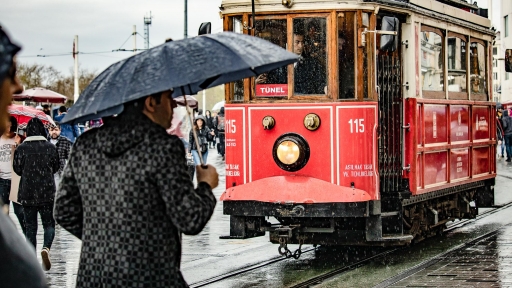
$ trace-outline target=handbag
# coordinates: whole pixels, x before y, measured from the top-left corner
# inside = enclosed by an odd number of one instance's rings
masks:
[[[198,135],[198,145],[199,145],[198,149],[197,149],[198,151],[200,146],[200,148],[202,153],[204,153],[208,151],[208,143],[206,137],[202,135]]]

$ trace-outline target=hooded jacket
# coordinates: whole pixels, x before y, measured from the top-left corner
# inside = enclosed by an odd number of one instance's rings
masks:
[[[54,214],[55,220],[65,229],[82,240],[81,254],[76,287],[183,287],[187,286],[180,272],[180,259],[181,255],[180,232],[191,235],[199,233],[211,217],[216,201],[210,186],[204,182],[200,182],[195,190],[187,170],[184,146],[178,137],[167,134],[165,129],[154,123],[140,112],[134,113],[127,110],[116,118],[105,119],[102,127],[90,130],[81,135],[74,144],[68,163],[64,170],[56,196]]]
[[[198,139],[202,145],[204,145],[208,146],[208,140],[212,138],[212,135],[210,134],[211,130],[206,125],[205,117],[202,115],[198,115],[194,121],[194,124],[197,124],[197,120],[199,119],[203,120],[203,125],[202,129],[196,131]],[[195,140],[193,136],[193,132],[192,129],[189,133],[189,144],[191,148],[190,150],[198,150],[197,147]],[[208,149],[207,146],[206,149]]]
[[[14,152],[13,170],[17,175],[21,176],[18,197],[18,202],[23,205],[30,206],[39,206],[53,203],[56,189],[55,184],[54,175],[59,170],[60,164],[58,153],[54,145],[47,141],[47,134],[43,124],[40,119],[34,118],[27,123],[27,137],[21,145]]]
[[[512,117],[509,116],[509,112],[508,109],[505,109],[503,113],[502,121],[503,123],[504,135],[512,135]]]

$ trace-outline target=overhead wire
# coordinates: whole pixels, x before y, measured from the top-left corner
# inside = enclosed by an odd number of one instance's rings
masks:
[[[77,54],[89,55],[98,54],[102,54],[118,52],[134,52],[134,50],[132,49],[121,49],[128,41],[133,35],[133,33],[130,34],[130,35],[118,49],[108,51],[86,52],[78,52]],[[22,56],[18,56],[18,58],[27,58],[44,57],[42,58],[49,57],[57,57],[73,55],[73,52],[66,52],[68,53],[48,54],[26,55]],[[115,58],[119,58],[118,57],[114,57],[103,55],[97,55],[100,56]],[[136,51],[142,51],[147,49],[136,49]],[[136,34],[142,37],[137,31]],[[151,43],[150,44],[152,47]]]

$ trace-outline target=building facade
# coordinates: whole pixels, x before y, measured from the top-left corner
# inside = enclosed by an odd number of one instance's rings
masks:
[[[501,87],[500,102],[512,101],[512,73],[505,72],[505,53],[506,49],[512,49],[512,1],[508,0],[501,0],[500,2],[501,6],[500,13],[501,31],[499,40],[500,44],[497,54],[498,55],[493,57],[498,61],[497,67],[493,68],[493,72],[498,67],[498,78],[501,72],[501,80],[500,78]],[[496,42],[498,44],[498,37]]]

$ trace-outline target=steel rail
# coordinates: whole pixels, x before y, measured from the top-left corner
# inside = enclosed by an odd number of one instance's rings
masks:
[[[393,253],[405,247],[401,247],[397,248],[393,248],[368,258],[361,260],[356,263],[344,266],[341,267],[321,275],[302,282],[290,287],[295,288],[310,287],[340,275],[346,272],[363,266],[372,260],[379,259],[391,253]],[[508,203],[478,215],[475,219],[467,219],[454,223],[442,232],[448,232],[474,222],[475,221],[484,218],[507,208],[512,207],[512,202],[508,202]],[[427,262],[441,257],[446,254],[454,251],[454,249],[461,249],[461,246],[468,245],[487,237],[493,233],[496,233],[501,227],[491,232],[487,233],[472,240],[467,243],[457,246],[426,261]],[[420,264],[410,269],[412,273],[416,269],[420,269]],[[382,287],[386,287],[399,281],[400,279],[388,285]],[[389,279],[391,279],[403,273],[401,273]],[[423,265],[427,265],[426,263],[422,263]],[[382,286],[375,286],[380,288]]]

